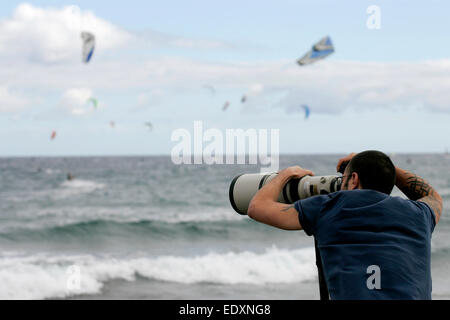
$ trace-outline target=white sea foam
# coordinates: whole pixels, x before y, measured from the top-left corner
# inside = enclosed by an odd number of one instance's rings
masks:
[[[143,221],[156,221],[170,223],[197,222],[243,221],[249,217],[237,214],[232,208],[214,207],[209,210],[205,207],[197,211],[182,211],[171,208],[165,209],[164,214],[161,214],[161,209],[150,208],[116,207],[85,206],[75,207],[69,207],[60,208],[43,208],[39,210],[33,210],[35,208],[25,209],[20,213],[20,217],[29,217],[33,219],[25,221],[18,220],[8,224],[0,225],[0,232],[10,230],[11,228],[28,229],[38,229],[92,221],[99,220],[112,221],[120,223],[133,223]]]
[[[61,172],[61,170],[57,169],[45,169],[45,173],[49,175],[51,175],[55,173],[56,173],[56,174]]]
[[[217,207],[213,207],[209,210],[204,207],[201,209],[194,212],[184,212],[172,210],[168,212],[164,215],[156,215],[151,219],[172,223],[184,222],[205,221],[231,221],[242,220],[248,218],[248,217],[238,214],[231,208]]]
[[[70,197],[81,194],[89,193],[95,191],[95,190],[104,188],[105,186],[104,184],[93,181],[76,179],[69,181],[68,179],[61,184],[59,189],[53,192],[52,196],[57,199],[62,198]]]
[[[316,270],[314,262],[314,248],[308,248],[293,250],[279,249],[274,247],[262,253],[246,252],[210,253],[202,256],[188,257],[177,256],[141,257],[130,259],[124,259],[109,257],[95,257],[90,255],[70,256],[51,256],[42,254],[29,257],[6,255],[0,256],[0,299],[38,299],[58,297],[65,297],[76,294],[93,294],[100,293],[105,282],[112,279],[123,279],[129,281],[134,281],[137,275],[150,279],[190,284],[191,283],[246,284],[263,285],[273,283],[292,283],[313,280],[316,276]],[[70,267],[76,265],[80,276],[80,285],[78,289],[68,286],[71,275],[68,271]]]
[[[92,191],[96,189],[100,189],[104,187],[104,184],[93,181],[77,179],[73,179],[75,180],[67,180],[62,183],[61,186],[65,188],[72,189],[80,189],[88,191]]]

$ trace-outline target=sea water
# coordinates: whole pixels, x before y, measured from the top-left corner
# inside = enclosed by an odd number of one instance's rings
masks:
[[[236,175],[247,172],[259,172],[258,165],[175,165],[167,156],[153,157],[134,157],[0,158],[0,299],[304,299],[319,299],[319,293],[313,239],[301,231],[284,231],[258,223],[245,216],[238,215],[231,207],[228,196],[229,184]],[[432,256],[433,299],[450,299],[450,178],[450,156],[444,154],[390,155],[394,163],[423,177],[441,194],[444,200],[444,213],[433,234]],[[280,167],[298,165],[314,171],[316,175],[334,174],[337,161],[342,155],[286,155],[280,157]],[[405,197],[397,188],[392,195]],[[67,181],[68,173],[75,177]]]

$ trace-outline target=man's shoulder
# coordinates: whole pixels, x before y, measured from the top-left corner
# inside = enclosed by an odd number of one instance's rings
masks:
[[[420,216],[426,213],[430,213],[434,215],[428,205],[420,201],[412,200],[403,197],[390,195],[373,190],[367,189],[357,189],[359,190],[344,191],[340,191],[342,200],[341,201],[345,203],[344,207],[359,207],[363,208],[372,207],[380,208],[388,211],[406,213],[412,218],[411,214],[414,212]]]
[[[397,207],[423,209],[424,205],[412,200],[406,199],[396,196],[392,196],[384,193],[369,189],[358,189],[356,190],[343,190],[323,195],[318,195],[308,198],[300,200],[295,203],[296,208],[302,207],[315,208],[324,211],[347,208],[362,208],[374,206],[379,206],[387,208]]]
[[[392,199],[391,196],[374,190],[366,189],[358,189],[356,190],[345,190],[336,192],[330,195],[329,200],[324,202],[324,206],[323,209],[337,210],[346,209],[362,209],[377,206],[388,206]]]
[[[372,203],[382,201],[391,198],[389,195],[373,190],[367,189],[358,189],[354,190],[343,190],[328,194],[326,198],[323,198],[324,201],[334,201],[351,202],[355,201],[359,203],[362,201],[368,203]]]

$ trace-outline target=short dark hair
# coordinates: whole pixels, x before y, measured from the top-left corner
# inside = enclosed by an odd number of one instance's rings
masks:
[[[395,171],[395,166],[387,155],[379,151],[369,150],[357,154],[352,158],[348,165],[349,174],[356,172],[360,180],[361,186],[364,189],[372,189],[389,195],[394,187],[396,178]]]

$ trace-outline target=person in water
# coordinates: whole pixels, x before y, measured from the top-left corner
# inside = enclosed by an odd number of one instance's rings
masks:
[[[278,196],[288,180],[314,174],[309,170],[296,166],[282,170],[274,179],[262,187],[253,198],[249,205],[248,214],[254,220],[286,230],[304,230],[307,235],[315,237],[323,268],[323,277],[327,287],[330,299],[431,299],[432,286],[431,271],[431,241],[432,233],[441,216],[443,208],[441,197],[435,189],[422,178],[415,174],[394,166],[390,158],[381,152],[371,150],[347,156],[338,160],[337,169],[347,162],[342,178],[341,190],[327,195],[317,195],[288,205],[277,202]],[[409,199],[389,195],[395,184]]]

